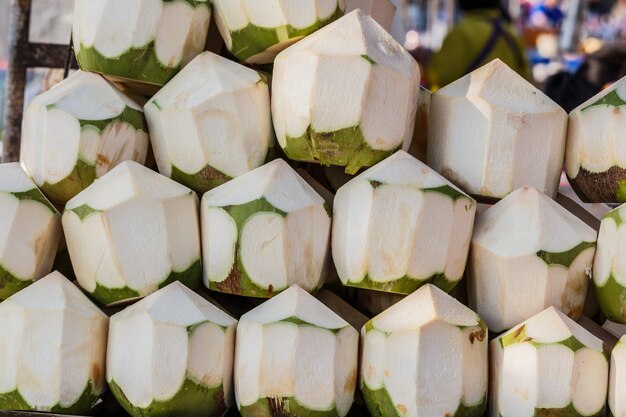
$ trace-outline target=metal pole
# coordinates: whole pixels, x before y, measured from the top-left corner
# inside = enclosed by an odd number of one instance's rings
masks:
[[[31,4],[31,0],[11,0],[10,10],[9,59],[9,65],[5,87],[6,110],[5,112],[2,162],[13,162],[19,160],[21,129],[24,101],[24,90],[26,82],[26,69],[25,54],[20,49],[28,44]]]

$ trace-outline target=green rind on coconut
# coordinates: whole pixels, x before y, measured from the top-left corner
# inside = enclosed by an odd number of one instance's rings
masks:
[[[77,401],[72,405],[65,407],[59,404],[45,410],[40,407],[31,406],[22,396],[18,390],[7,393],[0,393],[0,409],[19,411],[43,411],[64,414],[79,415],[88,414],[99,401],[99,394],[94,394],[91,383],[89,383]]]
[[[438,287],[444,291],[449,292],[457,285],[458,281],[451,281],[442,273],[438,273],[426,279],[418,279],[407,276],[388,282],[380,282],[374,281],[371,277],[367,275],[359,282],[347,281],[344,285],[351,287],[373,290],[390,293],[405,294],[410,294],[426,284],[432,284]]]
[[[365,382],[360,388],[368,410],[373,417],[402,417],[406,414],[400,412],[393,403],[385,387],[374,390],[370,389]],[[479,404],[468,406],[461,402],[455,413],[450,417],[479,417],[484,416],[487,406],[486,396]]]
[[[74,212],[79,218],[82,222],[83,221],[89,216],[92,214],[100,213],[102,211],[93,208],[86,204],[84,204],[80,206],[75,208],[70,209],[70,211]]]
[[[346,174],[355,175],[360,168],[372,166],[391,155],[402,146],[389,150],[374,150],[367,144],[359,126],[350,127],[331,132],[318,132],[310,125],[301,137],[287,137],[283,150],[290,159],[307,162],[317,162],[326,166],[334,165],[345,166]]]
[[[22,279],[15,276],[0,265],[0,301],[5,299],[27,287],[29,285],[36,281],[35,280],[29,279]]]
[[[37,188],[31,190],[22,192],[11,192],[12,195],[21,201],[34,201],[39,203],[43,205],[49,209],[53,214],[57,214],[58,212],[56,209],[49,201]]]
[[[542,250],[537,252],[537,256],[543,260],[547,265],[560,265],[569,268],[576,258],[584,251],[590,248],[596,248],[596,242],[583,242],[569,250],[558,253],[554,253]]]
[[[443,194],[449,197],[454,201],[461,198],[464,198],[471,202],[472,206],[476,202],[467,195],[460,191],[448,185],[443,185],[443,186],[431,188],[425,188],[420,190],[425,193],[430,192],[434,192],[438,193]]]
[[[275,417],[342,417],[334,407],[328,410],[311,410],[302,405],[294,398],[261,398],[253,404],[245,406],[240,406],[239,411],[243,417],[266,417],[270,416]]]
[[[516,330],[505,335],[501,338],[499,340],[500,345],[504,348],[508,346],[520,343],[528,343],[537,348],[545,345],[556,344],[560,344],[569,348],[573,352],[586,347],[585,345],[572,336],[564,340],[552,343],[548,343],[538,342],[527,336],[525,325],[520,325]]]
[[[201,384],[196,383],[188,376],[176,395],[167,401],[154,401],[148,406],[143,408],[132,405],[122,390],[115,381],[109,381],[109,387],[114,396],[123,408],[133,417],[162,417],[179,416],[202,417],[220,417],[224,415],[228,408],[225,403],[223,384],[215,387],[207,387]]]
[[[581,109],[582,112],[590,108],[597,106],[601,106],[620,107],[626,105],[626,100],[622,99],[618,94],[616,90],[613,90],[600,99],[593,103]]]
[[[276,323],[286,323],[293,324],[297,326],[306,326],[320,328],[324,330],[326,330],[334,334],[336,334],[342,330],[344,328],[330,329],[322,328],[316,325],[303,320],[297,317],[289,317],[278,321],[274,323],[270,323],[267,325],[272,325]]]
[[[224,207],[225,210],[234,221],[237,227],[237,242],[235,248],[235,261],[227,278],[220,282],[212,281],[209,276],[209,289],[222,292],[251,297],[264,298],[272,297],[277,292],[285,288],[274,288],[270,285],[267,289],[259,286],[252,281],[246,270],[240,255],[239,248],[243,229],[246,222],[250,217],[260,212],[273,213],[284,217],[288,214],[271,205],[264,197],[244,204]]]
[[[596,413],[591,415],[585,415],[576,410],[576,409],[571,402],[567,407],[561,408],[536,408],[533,417],[601,417],[605,415],[605,407]]]
[[[611,274],[603,286],[595,285],[595,292],[602,311],[608,320],[619,323],[626,323],[626,288],[617,282],[613,275]]]
[[[246,61],[256,55],[261,54],[273,46],[285,42],[290,42],[306,36],[316,31],[322,27],[343,16],[343,10],[338,6],[336,10],[329,18],[317,21],[312,25],[305,28],[298,28],[288,25],[272,28],[260,27],[250,23],[244,28],[234,31],[230,31],[230,36],[232,40],[232,44],[229,50],[234,56],[243,61]]]
[[[108,288],[103,286],[97,282],[96,289],[89,295],[103,306],[110,306],[143,297],[138,291],[128,287],[118,288]],[[162,281],[158,286],[159,289],[163,288],[172,283],[178,281],[192,289],[196,289],[200,287],[202,283],[202,268],[201,261],[197,260],[188,268],[181,272],[172,271],[165,280]]]
[[[172,165],[170,178],[200,193],[210,190],[231,180],[231,177],[208,165],[200,171],[194,174],[190,174],[186,173]]]
[[[52,200],[58,202],[64,202],[69,200],[95,181],[96,177],[96,172],[95,165],[91,165],[79,157],[73,171],[64,179],[56,183],[52,184],[45,182],[40,188],[44,193],[48,197]]]

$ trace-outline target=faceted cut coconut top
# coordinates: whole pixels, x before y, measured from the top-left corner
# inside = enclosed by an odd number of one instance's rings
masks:
[[[603,90],[580,105],[571,112],[580,112],[596,106],[621,107],[626,105],[626,77],[623,77],[608,88]]]
[[[454,194],[453,197],[462,196],[470,198],[457,187],[428,166],[406,152],[399,151],[354,178],[343,187],[351,183],[364,180],[372,182],[378,182],[384,184],[403,185],[416,187],[418,189],[436,189],[444,187],[448,189],[441,191],[450,194]]]
[[[148,104],[152,103],[160,108],[169,106],[191,108],[197,106],[205,106],[208,100],[215,98],[219,100],[222,93],[230,92],[249,87],[253,84],[263,80],[258,72],[210,52],[204,52],[192,61],[154,96]],[[227,102],[218,102],[214,106],[224,106],[230,104]],[[193,77],[187,76],[192,74]]]
[[[14,162],[16,163],[8,163],[0,164],[0,191],[11,193],[20,193],[32,190],[37,188],[31,179],[27,175],[20,165],[21,164]]]
[[[277,56],[277,60],[284,59],[290,55],[301,52],[311,52],[319,56],[361,56],[365,59],[377,64],[381,64],[391,68],[406,77],[413,77],[413,71],[419,71],[414,64],[414,60],[408,52],[382,27],[369,15],[357,9],[331,24],[310,35],[301,41],[288,48]]]
[[[291,212],[311,205],[324,204],[324,199],[282,159],[278,159],[238,177],[206,193],[203,198],[210,207],[219,207],[244,204],[264,197],[273,207],[285,212]]]
[[[498,58],[436,92],[437,95],[453,98],[464,98],[474,102],[478,108],[484,107],[483,100],[497,107],[516,112],[531,113],[546,113],[558,110],[565,114],[564,110],[543,93],[509,67]]]
[[[603,341],[595,336],[553,306],[534,316],[505,333],[500,336],[496,339],[505,347],[511,344],[529,342],[535,344],[550,344],[564,342],[573,337],[580,344],[591,349],[602,352],[604,348]]]
[[[179,282],[174,282],[113,316],[116,319],[122,319],[140,314],[146,314],[163,323],[187,327],[207,321],[222,327],[227,327],[237,324],[236,320],[217,307],[200,296],[184,285]]]
[[[349,326],[349,324],[330,309],[306,291],[296,285],[294,285],[242,316],[240,321],[254,322],[264,324],[273,323],[285,320],[300,321],[319,327],[332,330],[339,329]]]
[[[473,243],[489,248],[493,252],[503,256],[511,257],[524,255],[541,250],[552,253],[561,253],[569,250],[584,242],[595,242],[597,234],[594,230],[564,208],[544,194],[531,187],[524,187],[513,192],[477,218],[474,235],[472,239]]]
[[[106,318],[105,314],[94,305],[80,289],[73,284],[59,272],[55,271],[10,297],[0,304],[0,308],[6,308],[18,306],[31,311],[53,311],[66,310],[71,311],[79,316],[86,317],[98,317]]]
[[[47,91],[39,95],[32,100],[30,106],[36,105],[49,107],[53,106],[70,114],[80,120],[102,120],[114,118],[123,112],[126,106],[142,112],[142,107],[124,95],[100,75],[88,72],[78,71],[65,80]]]
[[[190,189],[171,180],[133,161],[124,161],[67,203],[66,210],[73,210],[85,205],[94,210],[106,210],[137,196],[144,196],[156,200],[164,200],[192,193]]]
[[[388,333],[414,330],[432,321],[437,320],[443,321],[453,325],[465,327],[477,326],[481,323],[477,314],[440,289],[433,285],[427,284],[381,313],[370,322],[376,329]]]

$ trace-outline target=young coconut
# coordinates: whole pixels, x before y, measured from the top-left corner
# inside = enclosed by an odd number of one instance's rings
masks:
[[[204,282],[209,289],[227,293],[255,297],[270,297],[296,283],[308,291],[313,291],[323,286],[328,270],[331,219],[322,197],[282,159],[277,159],[206,193],[202,198],[201,209],[204,273]]]
[[[232,387],[233,357],[234,357],[236,320],[180,283],[176,281],[111,317],[107,355],[107,381],[113,394],[126,411],[134,417],[149,417],[171,415],[185,416],[222,417],[234,402]]]
[[[285,50],[275,59],[273,77],[272,115],[278,141],[287,156],[294,160],[344,166],[347,173],[354,174],[362,167],[372,166],[401,148],[408,149],[413,133],[419,93],[420,70],[418,64],[402,46],[370,16],[356,10]]]
[[[319,301],[298,286],[294,285],[241,317],[237,328],[234,378],[237,404],[242,417],[273,417],[278,416],[301,417],[345,417],[353,402],[357,375],[359,334],[354,328]]]
[[[476,206],[475,201],[420,161],[403,151],[400,151],[355,178],[338,190],[334,203],[332,246],[333,257],[338,274],[344,285],[408,295],[426,283],[433,283],[448,293],[463,276],[468,254]]]
[[[161,173],[193,189],[198,193],[202,193],[263,164],[269,148],[274,142],[271,124],[269,90],[264,76],[253,70],[206,51],[197,57],[153,97],[144,108],[151,134],[153,150]]]
[[[599,305],[607,319],[620,324],[626,324],[626,280],[626,260],[623,255],[626,246],[626,228],[624,224],[626,217],[626,204],[605,213],[602,220],[598,240],[597,254],[594,260],[593,269],[593,280]]]
[[[46,198],[26,174],[18,163],[0,164],[0,301],[5,299],[36,281],[50,272],[54,262],[55,256],[63,235],[60,215],[54,207]]]
[[[108,319],[79,289],[58,272],[54,272],[0,303],[0,380],[0,410],[28,410],[80,415],[87,415],[98,402],[106,387],[104,375]]]
[[[68,202],[62,220],[69,252],[78,282],[82,288],[103,305],[110,305],[146,296],[174,281],[180,281],[193,289],[201,284],[202,270],[200,256],[200,244],[197,195],[191,190],[134,162],[127,161],[120,165]]]
[[[56,86],[33,99],[25,111],[20,156],[23,167],[45,195],[54,202],[62,205],[122,161],[131,160],[144,164],[149,144],[147,129],[141,107],[114,87],[100,75],[78,71]]]
[[[430,115],[427,159],[430,166],[469,193],[488,198],[502,198],[515,189],[528,185],[554,197],[557,191],[564,157],[567,122],[567,115],[563,109],[501,61],[496,59],[433,94]]]
[[[623,387],[626,382],[626,336],[623,335],[612,351],[610,365],[610,373],[608,393],[608,402],[611,413],[613,417],[626,417],[626,393],[623,388]]]
[[[493,331],[500,332],[508,329],[550,306],[555,306],[576,321],[582,313],[595,252],[597,232],[545,195],[528,186],[515,191],[477,217],[471,246],[469,266],[467,271],[470,306],[477,311]]]
[[[211,11],[209,0],[138,0],[132,1],[110,0],[76,0],[74,9],[73,42],[77,60],[82,70],[102,73],[115,79],[151,85],[155,90],[167,82],[185,65],[204,50],[210,21]]]
[[[607,390],[609,371],[608,357],[605,353],[603,342],[555,308],[550,307],[490,342],[491,365],[490,370],[490,386],[489,417],[516,417],[561,416],[565,417],[602,416],[604,412]]]
[[[410,417],[427,416],[482,417],[486,408],[488,377],[488,351],[487,328],[475,313],[435,286],[427,284],[369,321],[361,330],[362,346],[360,389],[372,417]]]
[[[626,77],[579,106],[570,113],[566,157],[566,172],[570,183],[578,196],[585,202],[600,203],[609,203],[626,202],[626,147],[623,133],[626,127],[626,82]]]

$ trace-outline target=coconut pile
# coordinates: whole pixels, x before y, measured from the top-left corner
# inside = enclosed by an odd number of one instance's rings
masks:
[[[419,63],[388,33],[396,8],[387,0],[75,0],[73,44],[80,70],[31,101],[24,111],[20,160],[0,164],[0,410],[79,415],[150,417],[370,417],[577,417],[626,416],[626,204],[626,154],[626,79],[617,82],[567,115],[563,109],[497,59],[434,93],[422,88]],[[557,192],[563,166],[574,190],[584,202],[615,204],[601,219]]]

